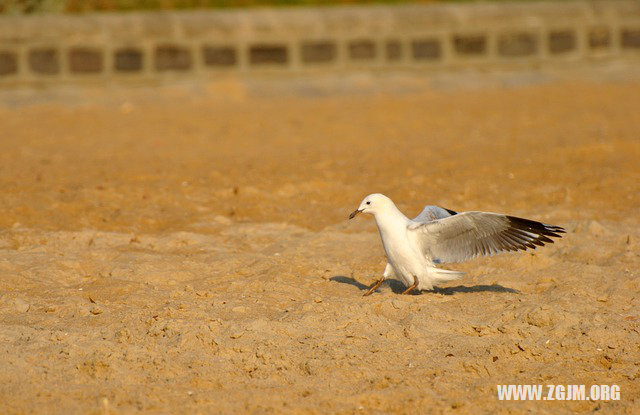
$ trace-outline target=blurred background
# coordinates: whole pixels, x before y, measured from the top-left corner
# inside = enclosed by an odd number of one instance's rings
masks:
[[[3,129],[5,186],[18,186],[20,173],[36,181],[34,191],[7,198],[3,225],[38,223],[56,227],[103,227],[152,229],[179,226],[212,213],[250,220],[285,220],[317,228],[342,219],[344,209],[372,191],[396,192],[417,210],[429,194],[456,208],[526,206],[521,196],[538,191],[554,210],[559,202],[585,195],[553,180],[543,187],[538,176],[583,167],[591,179],[561,176],[591,186],[613,177],[593,168],[593,163],[567,164],[566,157],[577,157],[568,143],[586,145],[585,135],[574,130],[588,128],[595,140],[604,140],[615,128],[610,111],[628,112],[613,102],[632,102],[640,53],[640,4],[636,1],[458,2],[389,2],[351,6],[295,7],[215,8],[219,6],[251,6],[261,2],[115,1],[4,1],[0,18],[0,97],[6,113]],[[619,207],[605,206],[607,199],[588,197],[585,204],[608,214]],[[621,209],[637,204],[637,194],[629,190],[621,200]],[[499,183],[513,184],[516,177],[529,183],[506,193]],[[162,198],[162,202],[137,204],[140,196]],[[310,216],[300,208],[311,200],[316,211]],[[561,122],[569,116],[581,120],[573,124]],[[598,96],[606,84],[612,95]],[[151,191],[146,188],[162,184],[163,191]],[[479,163],[482,153],[493,161]],[[593,106],[584,111],[576,111],[575,106]],[[450,179],[458,185],[448,191]],[[467,165],[465,153],[475,161]],[[545,127],[559,132],[543,133]]]
[[[622,401],[553,403],[568,413],[606,411],[630,414],[640,406],[637,352],[640,253],[640,1],[448,1],[0,0],[0,321],[0,413],[326,413],[409,413],[420,407],[442,413],[503,413],[540,412],[540,401],[507,406],[495,398],[495,384],[620,384]],[[477,210],[501,212],[566,227],[566,238],[545,249],[455,265],[469,276],[437,292],[401,297],[393,284],[361,302],[361,293],[384,270],[385,260],[373,219],[346,220],[365,195],[376,192],[387,194],[411,218],[429,203],[458,211]]]
[[[388,3],[390,4],[407,2],[424,3],[448,0],[5,0],[0,5],[0,11],[10,13],[66,12],[105,11],[150,10],[166,10],[234,7],[271,6],[315,5],[317,6],[332,5]]]

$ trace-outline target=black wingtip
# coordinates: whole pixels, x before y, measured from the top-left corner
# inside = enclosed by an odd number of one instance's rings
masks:
[[[527,232],[535,233],[544,236],[562,238],[562,233],[566,233],[565,229],[559,226],[545,224],[540,222],[522,218],[511,216],[507,216],[511,227]],[[539,238],[545,242],[553,242],[542,237]]]

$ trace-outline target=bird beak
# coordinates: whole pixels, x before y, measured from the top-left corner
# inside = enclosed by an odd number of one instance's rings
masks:
[[[349,219],[353,219],[356,215],[362,212],[362,210],[360,210],[356,209],[356,210],[352,212],[349,216]]]

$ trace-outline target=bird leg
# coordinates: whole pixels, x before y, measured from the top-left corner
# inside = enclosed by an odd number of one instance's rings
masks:
[[[377,280],[363,296],[368,296],[374,292],[382,283],[385,279],[383,278],[381,278]]]
[[[414,276],[414,284],[410,286],[403,292],[402,291],[402,295],[408,295],[413,290],[417,288],[418,284],[418,280],[416,276]]]

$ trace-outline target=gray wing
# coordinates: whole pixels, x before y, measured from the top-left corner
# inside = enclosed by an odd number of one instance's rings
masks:
[[[565,231],[562,227],[544,224],[539,222],[521,218],[486,212],[466,212],[435,220],[418,222],[414,221],[408,226],[409,232],[414,232],[425,256],[436,262],[461,262],[474,257],[491,255],[502,252],[533,249],[546,243],[553,243],[552,237],[560,237]]]
[[[412,220],[415,222],[429,222],[437,219],[441,219],[449,217],[458,213],[454,211],[444,208],[437,206],[427,205],[417,217]]]

